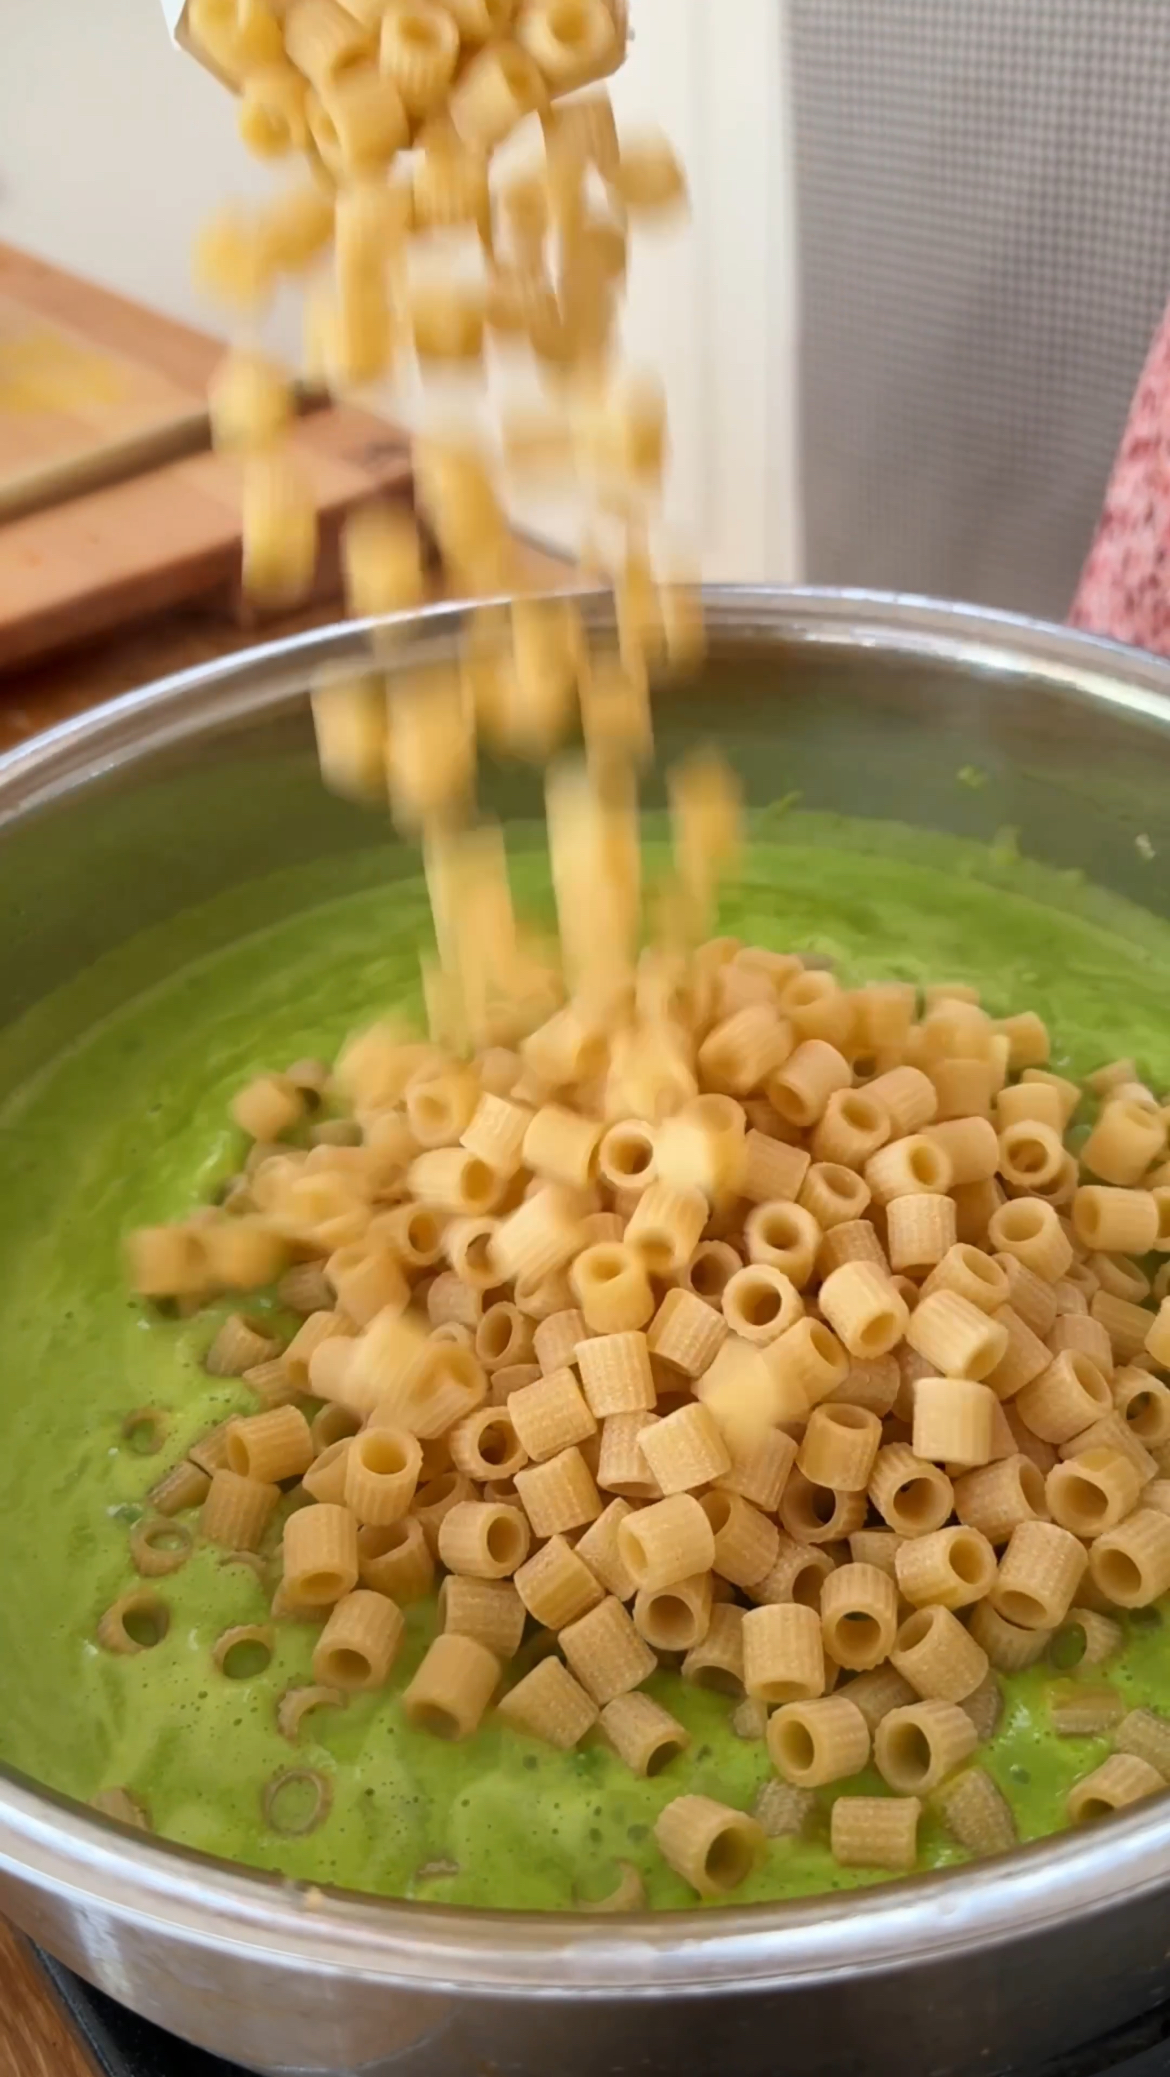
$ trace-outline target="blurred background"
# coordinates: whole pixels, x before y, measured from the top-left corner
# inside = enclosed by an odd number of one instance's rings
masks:
[[[654,118],[676,138],[691,173],[695,206],[692,230],[642,244],[635,262],[627,336],[633,360],[657,364],[666,375],[676,444],[674,503],[713,576],[876,585],[949,595],[1060,618],[1067,610],[1135,383],[1170,286],[1170,4],[1157,0],[764,0],[634,0],[635,46],[615,93],[622,116]],[[190,285],[189,242],[211,198],[262,190],[272,177],[238,145],[229,97],[168,41],[161,0],[4,0],[4,63],[0,86],[0,237],[183,320],[215,330],[216,318]],[[272,339],[296,347],[293,306],[274,314]]]

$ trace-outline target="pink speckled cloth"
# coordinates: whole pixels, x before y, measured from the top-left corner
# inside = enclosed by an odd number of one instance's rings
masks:
[[[1107,492],[1104,508],[1069,616],[1071,625],[1170,656],[1170,309],[1156,334],[1139,382]]]

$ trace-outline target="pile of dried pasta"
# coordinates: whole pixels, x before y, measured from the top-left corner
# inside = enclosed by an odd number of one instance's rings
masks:
[[[872,1758],[892,1795],[841,1795],[832,1803],[831,1846],[842,1865],[910,1870],[926,1797],[969,1850],[1006,1848],[1015,1834],[1008,1805],[972,1756],[999,1714],[996,1678],[1073,1641],[1082,1663],[1056,1711],[1058,1729],[1112,1732],[1114,1753],[1073,1789],[1068,1812],[1079,1820],[1159,1790],[1170,1776],[1170,1726],[1124,1705],[1099,1674],[1124,1640],[1114,1611],[1145,1607],[1170,1586],[1170,1262],[1151,1281],[1136,1258],[1170,1253],[1168,1114],[1123,1061],[1091,1078],[1099,1112],[1077,1158],[1064,1138],[1083,1091],[1047,1068],[1049,1034],[1032,1013],[992,1019],[966,989],[849,988],[802,960],[715,938],[688,955],[647,949],[598,1015],[576,994],[527,1032],[464,1057],[384,1023],[352,1040],[331,1071],[309,1061],[252,1082],[233,1107],[253,1147],[223,1206],[132,1238],[133,1281],[145,1296],[186,1301],[274,1282],[305,1322],[284,1350],[242,1313],[217,1334],[208,1368],[245,1378],[264,1410],[223,1424],[153,1489],[161,1521],[134,1530],[135,1562],[149,1575],[174,1512],[199,1505],[197,1535],[230,1551],[256,1551],[288,1490],[272,1617],[320,1622],[311,1687],[281,1702],[286,1730],[319,1701],[391,1682],[406,1604],[438,1588],[442,1628],[401,1698],[408,1718],[444,1738],[470,1737],[487,1712],[562,1749],[599,1732],[638,1773],[669,1766],[688,1734],[642,1687],[661,1661],[736,1698],[735,1730],[766,1742],[776,1776],[752,1815],[691,1794],[668,1803],[655,1830],[664,1857],[703,1896],[738,1886],[771,1834],[801,1827],[818,1786],[855,1777]],[[157,1604],[144,1587],[103,1618],[102,1643],[127,1649],[126,1612]],[[548,1651],[512,1682],[510,1660],[534,1631]],[[326,1093],[336,1111],[294,1143]]]
[[[211,418],[216,444],[242,457],[244,590],[260,601],[285,605],[308,593],[319,558],[313,489],[287,436],[296,405],[291,375],[258,344],[267,309],[290,282],[306,288],[306,375],[342,399],[395,377],[421,381],[427,419],[415,450],[416,503],[443,556],[449,584],[474,597],[522,589],[521,564],[505,520],[502,485],[572,486],[603,564],[618,581],[645,576],[667,456],[664,402],[657,380],[618,372],[618,332],[631,225],[655,228],[686,212],[685,178],[669,142],[656,132],[620,137],[603,79],[623,65],[628,41],[624,0],[188,0],[184,32],[197,53],[239,94],[239,133],[251,153],[280,164],[299,159],[309,170],[264,203],[224,207],[206,225],[196,249],[196,279],[242,325],[241,338],[212,383]],[[354,614],[377,616],[416,606],[425,594],[425,550],[413,518],[388,501],[370,500],[348,519],[341,548],[348,602]],[[478,404],[492,368],[513,385],[488,438]],[[539,402],[515,387],[524,376],[539,381]]]

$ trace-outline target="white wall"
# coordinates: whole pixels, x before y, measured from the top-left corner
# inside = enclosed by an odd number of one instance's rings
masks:
[[[676,448],[670,511],[681,519],[681,545],[697,549],[709,576],[790,580],[800,573],[799,506],[795,436],[792,223],[782,19],[779,0],[633,0],[635,41],[615,96],[622,119],[656,121],[675,138],[688,164],[696,212],[692,231],[640,239],[635,250],[626,337],[630,359],[662,369]],[[219,86],[169,44],[159,0],[0,0],[0,237],[182,318],[216,331],[221,324],[191,286],[188,256],[194,229],[212,200],[264,191],[272,175],[249,161],[236,139],[232,103]],[[274,318],[273,343],[295,352],[298,329],[291,309]]]

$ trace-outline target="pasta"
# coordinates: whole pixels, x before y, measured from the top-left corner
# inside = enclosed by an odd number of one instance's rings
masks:
[[[646,1777],[656,1776],[690,1744],[689,1734],[665,1709],[646,1695],[633,1692],[615,1698],[600,1712],[600,1728],[618,1755],[633,1772]]]
[[[763,1853],[764,1831],[754,1819],[703,1796],[685,1795],[666,1805],[655,1825],[655,1837],[665,1860],[702,1897],[718,1897],[742,1885]]]
[[[703,1505],[689,1493],[680,1492],[625,1516],[617,1530],[617,1546],[624,1569],[638,1589],[660,1590],[694,1574],[705,1573],[715,1564],[716,1544],[715,1530]]]
[[[1074,1784],[1067,1797],[1068,1814],[1074,1824],[1088,1822],[1163,1790],[1165,1783],[1160,1773],[1145,1759],[1128,1753],[1118,1752],[1113,1754],[1097,1768]]]
[[[213,1470],[200,1515],[200,1534],[207,1541],[228,1550],[252,1551],[257,1549],[279,1497],[279,1488],[275,1484],[257,1481],[226,1467]]]
[[[1106,1529],[1092,1544],[1087,1558],[1093,1583],[1110,1601],[1123,1608],[1141,1608],[1149,1605],[1170,1588],[1170,1517],[1153,1508],[1140,1507],[1117,1525]]]
[[[867,1489],[881,1441],[881,1423],[876,1415],[849,1403],[819,1406],[812,1410],[796,1459],[800,1471],[809,1482],[841,1492],[863,1492]]]
[[[837,1566],[827,1577],[821,1590],[820,1617],[825,1651],[837,1665],[852,1670],[871,1670],[888,1658],[898,1629],[898,1594],[892,1577],[872,1564],[854,1562]]]
[[[832,1807],[830,1825],[831,1848],[835,1859],[843,1867],[879,1868],[894,1873],[906,1873],[914,1868],[917,1854],[917,1830],[923,1807],[918,1797],[899,1795],[887,1798],[853,1796],[836,1798]]]
[[[746,1692],[770,1704],[811,1700],[824,1693],[826,1672],[821,1623],[816,1611],[795,1602],[779,1602],[751,1609],[742,1618],[743,1682]]]
[[[870,1756],[870,1729],[862,1712],[844,1695],[782,1705],[769,1719],[767,1734],[768,1753],[779,1773],[793,1786],[804,1788],[817,1787],[858,1774]]]
[[[382,1687],[388,1679],[404,1633],[404,1618],[395,1603],[381,1594],[359,1587],[335,1603],[314,1649],[312,1665],[314,1680],[324,1686],[344,1691],[368,1691]]]
[[[1006,1353],[1008,1336],[1005,1328],[953,1290],[938,1290],[922,1299],[909,1318],[905,1336],[911,1347],[937,1368],[943,1376],[980,1381],[993,1371]]]
[[[914,1612],[900,1626],[890,1658],[892,1665],[919,1697],[958,1705],[976,1691],[988,1672],[989,1654],[972,1629],[968,1631],[950,1610],[935,1604]],[[987,1603],[976,1604],[976,1615],[981,1615]]]
[[[634,1598],[633,1617],[635,1628],[656,1651],[688,1652],[700,1645],[708,1634],[714,1603],[714,1577],[709,1571],[692,1575],[663,1588],[639,1588]]]
[[[912,1450],[919,1458],[961,1468],[986,1465],[992,1457],[996,1398],[992,1389],[961,1376],[921,1377],[913,1388]]]
[[[501,1661],[509,1660],[518,1651],[524,1631],[526,1608],[514,1581],[485,1579],[449,1574],[439,1589],[438,1610],[443,1631],[472,1638],[492,1652]]]
[[[915,1608],[930,1605],[955,1610],[985,1597],[996,1577],[996,1558],[991,1544],[979,1531],[968,1527],[951,1527],[903,1541],[896,1553],[895,1574],[901,1595]]]
[[[288,1517],[283,1532],[284,1585],[293,1602],[306,1607],[328,1607],[340,1601],[357,1586],[359,1573],[358,1528],[356,1518],[340,1505],[322,1503],[302,1508]]]
[[[1052,1523],[1026,1520],[1015,1527],[999,1565],[998,1577],[989,1598],[997,1613],[1023,1629],[1052,1629],[1065,1619],[1085,1570],[1087,1552],[1075,1536]]]
[[[713,1569],[720,1577],[739,1587],[750,1588],[770,1572],[778,1557],[779,1533],[774,1524],[740,1495],[714,1489],[701,1497],[700,1504],[714,1535]]]
[[[607,1596],[592,1610],[560,1631],[560,1642],[569,1666],[594,1701],[601,1707],[640,1686],[658,1664],[654,1653],[636,1629],[625,1607],[613,1596]]]
[[[952,1836],[970,1853],[980,1856],[1008,1851],[1015,1845],[1017,1837],[1015,1822],[1010,1807],[988,1774],[978,1767],[971,1767],[957,1774],[936,1789],[933,1800]]]
[[[563,1750],[572,1749],[598,1720],[599,1710],[596,1702],[554,1655],[544,1659],[502,1697],[496,1712],[518,1730]]]
[[[969,1758],[977,1742],[976,1729],[964,1711],[945,1700],[926,1699],[889,1712],[880,1722],[874,1736],[874,1758],[878,1771],[897,1796],[927,1795]]]
[[[469,1737],[479,1724],[499,1682],[501,1669],[496,1655],[476,1639],[446,1631],[433,1640],[403,1696],[403,1708],[409,1721],[443,1740],[456,1741]]]
[[[486,1579],[502,1579],[513,1575],[526,1559],[530,1541],[529,1524],[522,1510],[498,1502],[463,1501],[447,1510],[437,1528],[438,1557],[451,1573]]]

